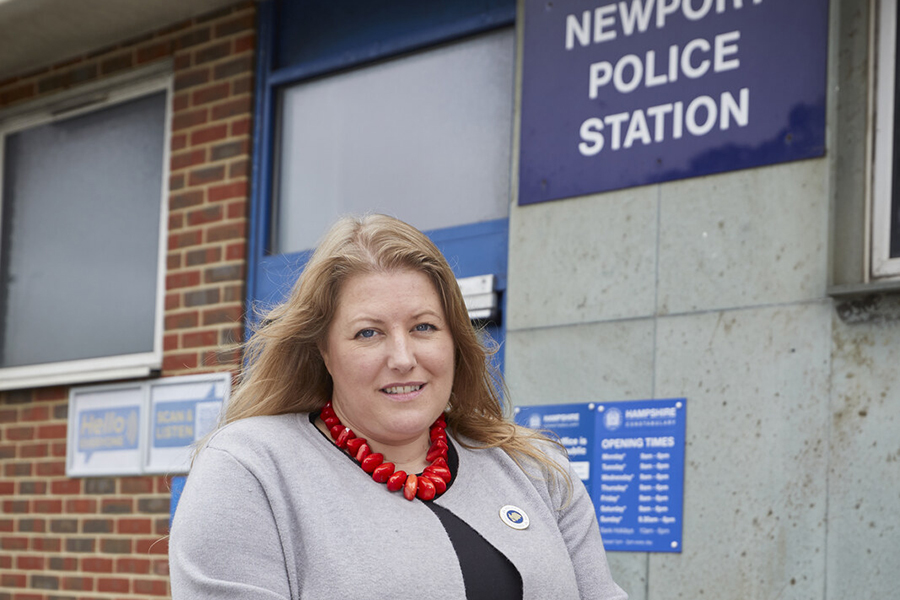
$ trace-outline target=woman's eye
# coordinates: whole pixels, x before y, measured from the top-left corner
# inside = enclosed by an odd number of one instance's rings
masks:
[[[363,329],[358,332],[355,337],[360,338],[370,338],[374,336],[376,332],[372,329]]]
[[[415,330],[420,332],[436,330],[436,327],[430,324],[426,323],[423,323],[416,326]]]

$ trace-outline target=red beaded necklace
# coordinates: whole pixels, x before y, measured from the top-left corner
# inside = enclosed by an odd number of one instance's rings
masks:
[[[372,475],[373,480],[379,483],[386,483],[389,491],[396,492],[402,488],[404,497],[410,501],[417,497],[425,501],[434,499],[445,491],[452,478],[451,472],[447,463],[448,445],[446,435],[446,422],[443,412],[430,428],[430,439],[432,443],[425,458],[429,464],[419,476],[401,471],[396,471],[393,463],[385,462],[382,453],[372,453],[366,439],[357,437],[351,429],[343,425],[333,409],[332,403],[328,402],[323,408],[320,415],[334,440],[336,446],[344,450],[359,463],[363,471]]]

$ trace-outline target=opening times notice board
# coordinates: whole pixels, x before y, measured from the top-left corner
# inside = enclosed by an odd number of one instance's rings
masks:
[[[682,546],[683,498],[685,446],[686,398],[673,399],[541,405],[516,407],[516,420],[520,425],[550,432],[567,448],[573,469],[585,485],[594,503],[606,551],[681,552]]]

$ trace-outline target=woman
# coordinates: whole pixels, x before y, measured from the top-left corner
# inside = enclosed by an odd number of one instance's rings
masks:
[[[543,437],[506,422],[486,353],[472,326],[452,271],[438,249],[420,232],[397,219],[376,215],[339,221],[323,239],[286,303],[272,311],[249,343],[247,365],[225,415],[225,425],[212,435],[197,455],[175,516],[170,543],[171,582],[174,599],[414,598],[586,598],[623,599],[627,596],[611,580],[592,504],[561,450]]]

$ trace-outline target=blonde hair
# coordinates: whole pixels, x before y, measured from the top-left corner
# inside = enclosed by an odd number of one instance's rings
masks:
[[[520,459],[532,459],[569,479],[565,471],[533,442],[549,439],[539,433],[518,427],[507,419],[501,390],[505,389],[502,378],[490,360],[495,350],[484,345],[472,324],[453,271],[437,247],[421,232],[400,220],[382,215],[342,218],[327,233],[310,259],[287,300],[268,313],[245,346],[245,365],[224,416],[225,423],[254,416],[317,411],[332,397],[332,382],[319,351],[319,344],[324,340],[340,299],[340,292],[345,281],[358,274],[411,270],[425,274],[433,284],[441,300],[455,348],[454,382],[445,415],[449,431],[475,442],[474,448],[500,447],[521,465]]]

